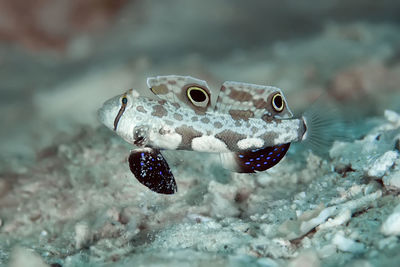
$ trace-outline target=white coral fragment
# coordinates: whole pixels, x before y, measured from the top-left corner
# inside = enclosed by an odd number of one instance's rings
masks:
[[[385,235],[396,235],[396,236],[400,235],[400,204],[396,206],[393,212],[383,223],[381,227],[381,232]]]
[[[353,239],[347,238],[343,235],[342,231],[339,231],[334,237],[332,241],[334,245],[336,245],[338,249],[344,252],[357,253],[361,253],[365,251],[365,245],[361,243],[354,241]]]
[[[15,249],[14,247],[11,257],[11,261],[9,262],[9,266],[12,267],[23,267],[27,266],[34,267],[45,267],[49,266],[42,260],[42,258],[32,251],[25,248],[20,247],[16,247]]]
[[[279,232],[284,235],[287,239],[292,240],[300,237],[306,234],[313,229],[323,224],[323,228],[335,226],[350,220],[350,215],[357,211],[364,210],[373,204],[375,200],[382,196],[382,192],[379,190],[375,192],[357,199],[348,201],[342,204],[324,208],[320,205],[317,209],[304,212],[296,221],[286,220],[278,229]],[[329,218],[333,218],[334,219],[324,224]]]
[[[386,188],[396,191],[400,191],[400,170],[393,172],[388,175],[387,174],[384,178],[383,176],[383,182]]]
[[[399,154],[395,151],[388,151],[376,159],[370,164],[366,166],[365,171],[367,172],[368,176],[376,178],[382,178],[389,170],[393,165],[395,161],[399,156]]]
[[[80,222],[75,225],[75,245],[77,249],[80,249],[88,245],[91,241],[92,237],[88,224],[84,222]]]
[[[395,111],[389,110],[385,110],[384,115],[386,119],[396,127],[400,127],[400,114],[396,113]]]

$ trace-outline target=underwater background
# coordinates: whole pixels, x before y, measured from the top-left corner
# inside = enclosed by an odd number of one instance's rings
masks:
[[[312,1],[254,1],[224,0],[219,1],[69,0],[14,1],[0,0],[0,266],[216,266],[397,266],[400,257],[400,1],[350,0]],[[146,86],[146,77],[167,74],[188,75],[205,80],[214,88],[229,80],[281,87],[291,109],[299,116],[321,95],[338,108],[351,133],[347,139],[335,142],[325,155],[314,153],[301,145],[293,145],[282,162],[266,172],[251,175],[231,173],[220,166],[218,155],[180,151],[166,151],[165,155],[177,181],[179,192],[173,196],[157,195],[138,183],[129,170],[127,159],[131,146],[100,124],[96,114],[104,101],[131,88],[140,90],[143,95],[150,95]]]

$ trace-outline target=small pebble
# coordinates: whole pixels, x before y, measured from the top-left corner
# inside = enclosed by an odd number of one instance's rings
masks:
[[[383,223],[381,227],[381,232],[385,235],[394,235],[399,236],[400,234],[400,204],[398,204],[395,208],[393,212]]]

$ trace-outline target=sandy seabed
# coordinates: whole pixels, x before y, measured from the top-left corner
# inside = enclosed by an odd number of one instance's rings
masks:
[[[1,112],[13,112],[8,133],[2,135],[1,153],[0,194],[0,264],[15,266],[291,266],[394,266],[400,261],[400,198],[400,118],[398,101],[400,97],[400,64],[398,58],[399,28],[389,25],[359,24],[329,25],[317,36],[259,49],[245,55],[238,51],[221,60],[206,62],[194,55],[177,62],[173,70],[168,63],[156,64],[143,57],[129,64],[112,64],[105,67],[94,67],[89,71],[56,85],[54,90],[43,90],[33,94],[31,103],[21,116],[11,105],[2,105]],[[221,168],[217,155],[167,150],[165,154],[180,189],[176,195],[166,196],[153,193],[136,181],[129,169],[127,158],[131,147],[97,122],[95,114],[102,101],[133,86],[144,88],[146,75],[163,74],[190,74],[216,83],[227,77],[254,83],[266,83],[282,87],[294,109],[307,106],[307,101],[327,87],[336,99],[344,99],[364,116],[353,123],[357,133],[349,140],[335,142],[325,158],[294,144],[285,159],[273,169],[255,175],[235,174]],[[368,115],[371,109],[379,115]],[[379,106],[370,105],[379,99]]]

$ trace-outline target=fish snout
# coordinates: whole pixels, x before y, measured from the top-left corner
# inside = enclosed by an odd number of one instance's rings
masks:
[[[118,111],[120,104],[119,102],[120,96],[116,96],[116,97],[110,99],[105,102],[102,107],[98,110],[97,114],[99,121],[107,127],[112,130],[114,130],[114,121],[118,113]]]

